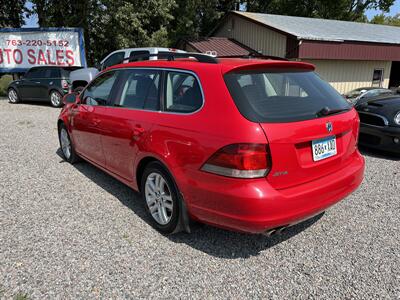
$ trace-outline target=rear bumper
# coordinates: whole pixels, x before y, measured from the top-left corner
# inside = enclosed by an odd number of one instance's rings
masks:
[[[396,144],[394,141],[394,137],[400,138],[400,128],[394,127],[379,127],[361,123],[360,126],[360,131],[359,144],[366,147],[387,151],[389,152],[400,153],[400,143]]]
[[[290,188],[279,190],[273,189],[265,179],[250,180],[232,179],[208,174],[200,176],[211,176],[206,184],[201,177],[196,181],[196,185],[186,186],[182,189],[191,215],[197,220],[223,228],[252,233],[262,233],[273,228],[290,225],[309,218],[323,211],[344,198],[358,188],[363,178],[365,165],[363,157],[358,152],[354,154],[354,159],[340,171],[311,182]]]

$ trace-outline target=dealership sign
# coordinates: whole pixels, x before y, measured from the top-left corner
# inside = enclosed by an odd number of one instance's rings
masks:
[[[85,51],[84,47],[83,30],[79,28],[19,28],[17,29],[0,29],[0,73],[24,72],[34,66],[46,65],[47,66],[81,66],[86,67]]]

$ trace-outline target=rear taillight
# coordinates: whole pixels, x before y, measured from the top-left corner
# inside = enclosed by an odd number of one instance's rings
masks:
[[[268,145],[262,144],[234,144],[223,147],[209,158],[207,162],[203,166],[201,170],[219,175],[238,178],[257,178],[266,176],[271,168],[271,160]]]
[[[64,89],[68,89],[69,87],[68,81],[64,79],[62,81],[61,79],[61,84],[63,88]]]

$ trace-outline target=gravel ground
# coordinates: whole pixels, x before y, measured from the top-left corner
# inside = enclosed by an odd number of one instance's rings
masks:
[[[366,153],[367,166],[366,177],[360,189],[324,214],[288,230],[280,236],[268,237],[235,233],[206,226],[196,226],[191,235],[183,233],[169,237],[159,234],[149,224],[140,199],[134,191],[87,163],[81,163],[74,166],[64,162],[59,155],[56,126],[58,110],[45,105],[22,104],[12,105],[0,100],[0,298],[8,299],[26,295],[29,299],[154,298],[235,298],[262,298],[281,299],[285,298],[386,299],[400,299],[400,234],[399,215],[400,160],[375,153]]]

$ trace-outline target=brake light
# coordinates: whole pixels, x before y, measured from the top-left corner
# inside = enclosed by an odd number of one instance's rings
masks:
[[[61,84],[63,88],[64,89],[68,89],[69,87],[68,81],[64,79],[62,81],[61,79]]]
[[[201,170],[219,175],[238,178],[257,178],[266,176],[271,168],[271,159],[268,145],[262,144],[234,144],[223,147],[209,158],[207,162],[202,166]]]

